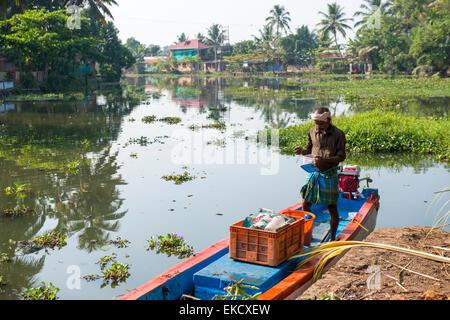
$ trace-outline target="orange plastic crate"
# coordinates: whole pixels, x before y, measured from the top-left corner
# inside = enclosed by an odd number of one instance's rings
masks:
[[[289,224],[276,232],[246,228],[242,227],[244,220],[238,222],[230,226],[230,237],[229,256],[233,259],[258,264],[270,266],[277,266],[299,251],[303,250],[304,234],[304,219],[301,217],[292,217],[297,220]]]

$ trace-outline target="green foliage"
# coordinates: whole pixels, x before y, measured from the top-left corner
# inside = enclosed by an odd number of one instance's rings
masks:
[[[44,282],[42,282],[42,286],[35,288],[27,289],[25,292],[21,293],[22,297],[26,300],[54,300],[58,299],[57,297],[57,293],[58,293],[60,289],[55,287],[51,282],[48,285]]]
[[[211,128],[215,129],[224,130],[226,129],[226,124],[222,122],[215,122],[215,123],[203,125],[192,125],[189,127],[191,130],[195,130],[201,128]]]
[[[445,75],[449,67],[448,63],[449,55],[448,31],[450,22],[448,15],[448,1],[398,0],[392,0],[389,4],[389,9],[382,8],[377,12],[376,25],[368,25],[362,22],[355,38],[349,42],[349,51],[355,59],[362,60],[373,64],[375,69],[387,73],[414,73],[422,75],[429,75],[436,72]],[[364,56],[361,53],[370,48],[370,54]]]
[[[33,250],[39,250],[43,248],[47,249],[48,248],[53,249],[56,247],[59,249],[67,245],[66,240],[67,236],[59,232],[54,231],[45,234],[41,236],[37,236],[29,241],[19,241],[18,243],[20,247],[24,247]]]
[[[142,122],[147,123],[147,124],[156,121],[157,117],[156,119],[156,116],[152,115],[150,116],[145,116],[142,118]]]
[[[116,240],[109,240],[109,243],[119,248],[125,248],[129,246],[130,241],[126,239],[122,239],[121,237],[116,237]]]
[[[193,247],[189,245],[184,239],[182,235],[174,234],[167,234],[165,237],[160,235],[158,236],[152,236],[150,240],[147,240],[149,244],[147,250],[147,251],[156,249],[156,254],[163,253],[169,257],[173,255],[178,257],[179,259],[183,259],[189,257],[193,255],[194,251]]]
[[[257,297],[262,294],[260,292],[256,293],[252,295],[248,294],[245,289],[258,290],[259,288],[255,286],[242,284],[244,279],[242,279],[237,282],[233,281],[230,285],[224,288],[225,294],[223,295],[215,295],[213,300],[257,300]]]
[[[252,40],[245,40],[238,42],[233,45],[232,50],[233,55],[237,55],[248,54],[255,50],[256,49],[256,45],[254,41]]]
[[[171,180],[175,182],[175,184],[180,184],[194,179],[195,177],[196,176],[192,176],[186,171],[182,174],[174,175],[165,175],[161,177],[163,179],[167,181],[171,181]]]
[[[14,195],[17,200],[24,199],[27,195],[25,194],[29,189],[27,184],[22,184],[22,185],[16,182],[15,181],[13,186],[9,186],[5,188],[5,193],[8,195]]]
[[[341,116],[334,119],[332,123],[345,132],[347,141],[347,150],[351,152],[407,152],[419,154],[431,154],[440,159],[450,159],[450,139],[446,133],[450,128],[450,123],[447,117],[440,118],[436,119],[432,118],[421,118],[406,116],[396,112],[387,112],[376,109],[368,112],[359,113],[348,116]],[[312,121],[307,123],[287,128],[280,129],[279,134],[279,145],[282,152],[289,154],[294,154],[294,147],[300,145],[306,145],[306,140],[309,130],[313,125]],[[270,130],[266,133],[270,136]],[[272,139],[268,138],[268,142]]]
[[[177,117],[165,117],[158,120],[161,121],[165,122],[169,124],[179,124],[177,123],[181,122],[181,118]]]
[[[296,33],[288,35],[285,37],[281,38],[280,44],[285,52],[286,56],[286,63],[296,65],[305,66],[311,64],[314,56],[315,50],[318,46],[318,39],[317,35],[313,32],[311,32],[307,26],[304,25],[296,30]]]
[[[16,208],[12,208],[3,210],[3,216],[8,217],[17,217],[26,215],[30,215],[35,213],[35,211],[27,207],[21,207],[23,208],[18,207]]]
[[[6,263],[11,261],[11,257],[10,259],[6,253],[0,253],[0,263]],[[1,279],[0,281],[1,283]]]
[[[71,161],[70,163],[66,165],[65,169],[66,169],[68,173],[74,174],[78,174],[79,173],[80,165],[81,165],[80,161]]]
[[[110,285],[113,289],[120,283],[126,281],[131,274],[129,273],[130,265],[117,262],[117,256],[114,252],[111,256],[105,256],[95,263],[99,264],[102,274],[98,275],[86,275],[82,277],[86,280],[91,281],[99,279],[103,279],[103,283],[101,284],[101,288]],[[109,268],[106,267],[111,264]]]

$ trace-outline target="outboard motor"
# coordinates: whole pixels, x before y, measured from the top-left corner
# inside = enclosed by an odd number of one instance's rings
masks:
[[[360,171],[359,166],[355,165],[344,165],[339,167],[339,172],[338,170],[339,180],[339,192],[343,193],[343,197],[349,199],[357,199],[359,194],[358,190],[359,186],[359,179]]]

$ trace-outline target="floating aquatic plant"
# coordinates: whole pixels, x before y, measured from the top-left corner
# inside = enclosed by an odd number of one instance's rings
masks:
[[[210,128],[214,129],[225,130],[226,128],[226,124],[222,122],[215,122],[215,123],[204,125],[192,125],[189,127],[191,130],[195,130],[201,128]]]
[[[10,259],[6,253],[1,253],[0,256],[0,263],[6,263],[11,261],[11,257]]]
[[[130,242],[130,241],[126,239],[122,239],[121,237],[116,237],[116,240],[109,240],[109,243],[119,248],[126,248]]]
[[[71,174],[77,174],[79,173],[80,165],[81,165],[80,161],[71,161],[70,163],[65,166],[66,171]]]
[[[23,206],[22,208],[11,208],[3,210],[3,216],[10,217],[16,217],[26,215],[30,215],[35,213],[36,212],[32,209]]]
[[[228,286],[224,288],[225,294],[223,295],[215,295],[213,299],[214,300],[256,300],[259,295],[261,295],[261,292],[258,292],[252,295],[248,294],[245,290],[246,289],[255,290],[259,290],[259,288],[255,286],[243,284],[242,283],[244,279],[242,279],[237,282],[233,282]]]
[[[165,122],[169,124],[179,124],[177,123],[181,122],[181,118],[177,117],[165,117],[158,120],[161,121]]]
[[[139,138],[130,138],[127,143],[130,144],[139,144],[141,146],[146,146],[150,143],[151,143],[148,137],[142,136]]]
[[[103,283],[101,284],[101,288],[102,288],[110,284],[112,288],[116,287],[120,283],[125,281],[130,275],[129,271],[130,265],[117,262],[117,256],[114,252],[111,256],[105,256],[95,263],[100,265],[101,270],[102,274],[98,275],[91,274],[83,276],[84,279],[88,281],[93,281],[99,279],[103,279]],[[108,269],[107,267],[110,263],[111,265]]]
[[[149,242],[149,246],[147,249],[147,251],[156,249],[157,254],[161,253],[165,253],[169,258],[172,254],[176,256],[180,259],[184,259],[193,255],[194,251],[193,247],[187,244],[182,235],[178,235],[176,232],[171,234],[167,234],[165,237],[160,235],[158,236],[152,236],[151,240],[146,240]]]
[[[56,300],[57,298],[57,293],[58,293],[60,289],[55,287],[52,283],[49,283],[48,285],[44,282],[42,282],[42,286],[35,288],[27,289],[25,292],[21,293],[22,297],[26,300]]]
[[[168,175],[162,176],[162,179],[169,181],[171,180],[175,182],[175,184],[180,184],[187,181],[193,180],[195,177],[196,176],[191,176],[186,170],[183,174],[173,175]]]
[[[142,118],[142,122],[146,123],[148,123],[146,124],[151,123],[157,120],[156,116],[152,115],[150,116],[146,116]]]
[[[16,182],[14,182],[14,184],[15,185],[6,187],[5,190],[6,195],[13,195],[15,196],[17,200],[25,198],[27,195],[26,196],[25,192],[29,191],[28,185],[26,184],[20,184]]]
[[[56,248],[60,249],[68,244],[65,240],[66,240],[67,236],[59,232],[49,232],[49,233],[36,237],[28,241],[19,241],[17,242],[20,247],[25,248],[31,251],[36,251],[45,248],[46,252],[48,248],[52,249]]]

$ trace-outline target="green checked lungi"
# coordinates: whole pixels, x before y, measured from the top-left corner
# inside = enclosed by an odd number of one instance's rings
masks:
[[[313,172],[309,174],[306,184],[302,187],[300,193],[302,197],[305,201],[311,202],[315,204],[330,205],[336,205],[339,197],[339,189],[338,185],[339,181],[338,172],[337,166],[324,172]]]

